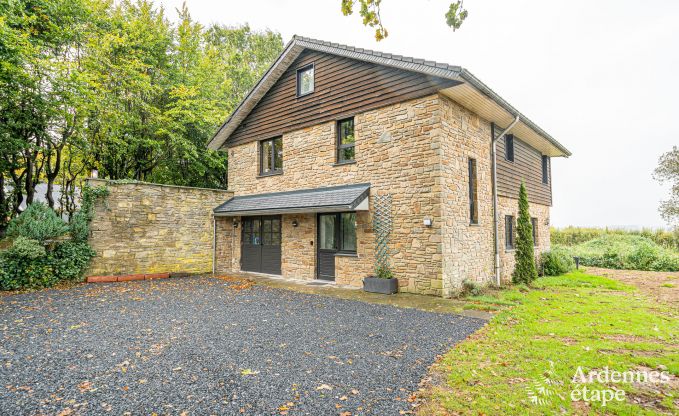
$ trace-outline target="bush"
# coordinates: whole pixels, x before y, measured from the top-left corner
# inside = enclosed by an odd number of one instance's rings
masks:
[[[90,261],[96,254],[92,248],[86,243],[72,241],[68,241],[61,244],[53,251],[51,264],[54,272],[59,280],[75,280],[81,278],[83,273]]]
[[[579,256],[581,264],[587,266],[617,269],[666,271],[679,271],[679,254],[669,249],[664,248],[645,237],[628,234],[606,234],[598,238],[573,246],[560,248],[573,256]]]
[[[558,276],[570,272],[576,267],[573,258],[566,251],[555,249],[541,253],[540,259],[541,269],[544,276]]]
[[[474,296],[478,296],[482,294],[482,287],[476,282],[468,279],[464,279],[462,283],[462,291],[461,295],[465,296],[468,295]]]
[[[385,267],[377,267],[375,273],[377,278],[389,279],[393,278],[393,273],[389,268]]]
[[[34,203],[27,206],[26,210],[9,222],[6,235],[8,237],[23,237],[43,243],[47,241],[55,239],[64,235],[68,232],[68,226],[53,210],[43,203]]]
[[[3,264],[3,278],[0,282],[0,289],[5,290],[50,286],[57,281],[50,265],[50,257],[44,247],[37,241],[21,236],[15,239],[13,244],[9,249],[2,252],[0,257]]]

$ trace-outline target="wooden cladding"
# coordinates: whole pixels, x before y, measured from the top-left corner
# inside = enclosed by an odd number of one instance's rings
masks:
[[[506,155],[506,143],[504,139],[497,140],[497,185],[498,195],[518,199],[521,181],[523,180],[527,190],[529,202],[551,206],[552,202],[551,179],[551,164],[543,165],[543,155],[538,151],[522,141],[517,136],[513,136],[513,146],[514,152],[513,161],[508,161]],[[543,168],[546,175],[543,179]],[[500,134],[497,128],[495,133]]]
[[[230,146],[273,137],[291,131],[334,120],[351,116],[357,113],[432,94],[441,89],[457,85],[456,81],[444,79],[319,52],[307,50],[298,57],[237,128],[227,140],[226,146]],[[297,89],[297,70],[312,64],[314,69],[314,91],[298,98]]]

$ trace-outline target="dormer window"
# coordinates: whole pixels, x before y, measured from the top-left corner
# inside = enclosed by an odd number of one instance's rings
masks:
[[[306,95],[312,93],[314,90],[314,64],[309,64],[297,70],[297,95],[298,97]]]

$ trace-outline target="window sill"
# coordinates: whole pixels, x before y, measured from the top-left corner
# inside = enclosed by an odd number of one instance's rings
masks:
[[[297,94],[296,97],[297,99],[306,97],[312,94],[313,94],[314,90],[301,94]]]
[[[516,251],[516,249],[514,248],[506,248],[505,251],[507,253],[512,253]]]
[[[469,223],[469,226],[472,227],[480,227],[480,224],[478,223]]]
[[[338,252],[334,254],[336,255],[334,256],[345,257],[350,257],[357,258],[359,257],[357,253],[342,252]]]
[[[355,160],[352,161],[338,162],[332,164],[333,167],[341,166],[357,164]]]
[[[261,173],[256,176],[258,178],[263,178],[272,176],[276,176],[283,175],[284,172],[282,171],[275,171],[277,172],[267,173]]]

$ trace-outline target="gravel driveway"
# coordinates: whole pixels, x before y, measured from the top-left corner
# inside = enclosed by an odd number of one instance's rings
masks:
[[[483,325],[482,320],[333,298],[259,286],[247,287],[213,278],[195,277],[157,281],[84,285],[66,290],[53,290],[0,297],[0,412],[4,415],[27,414],[208,414],[230,414],[389,415],[413,409],[407,400],[436,357]]]

